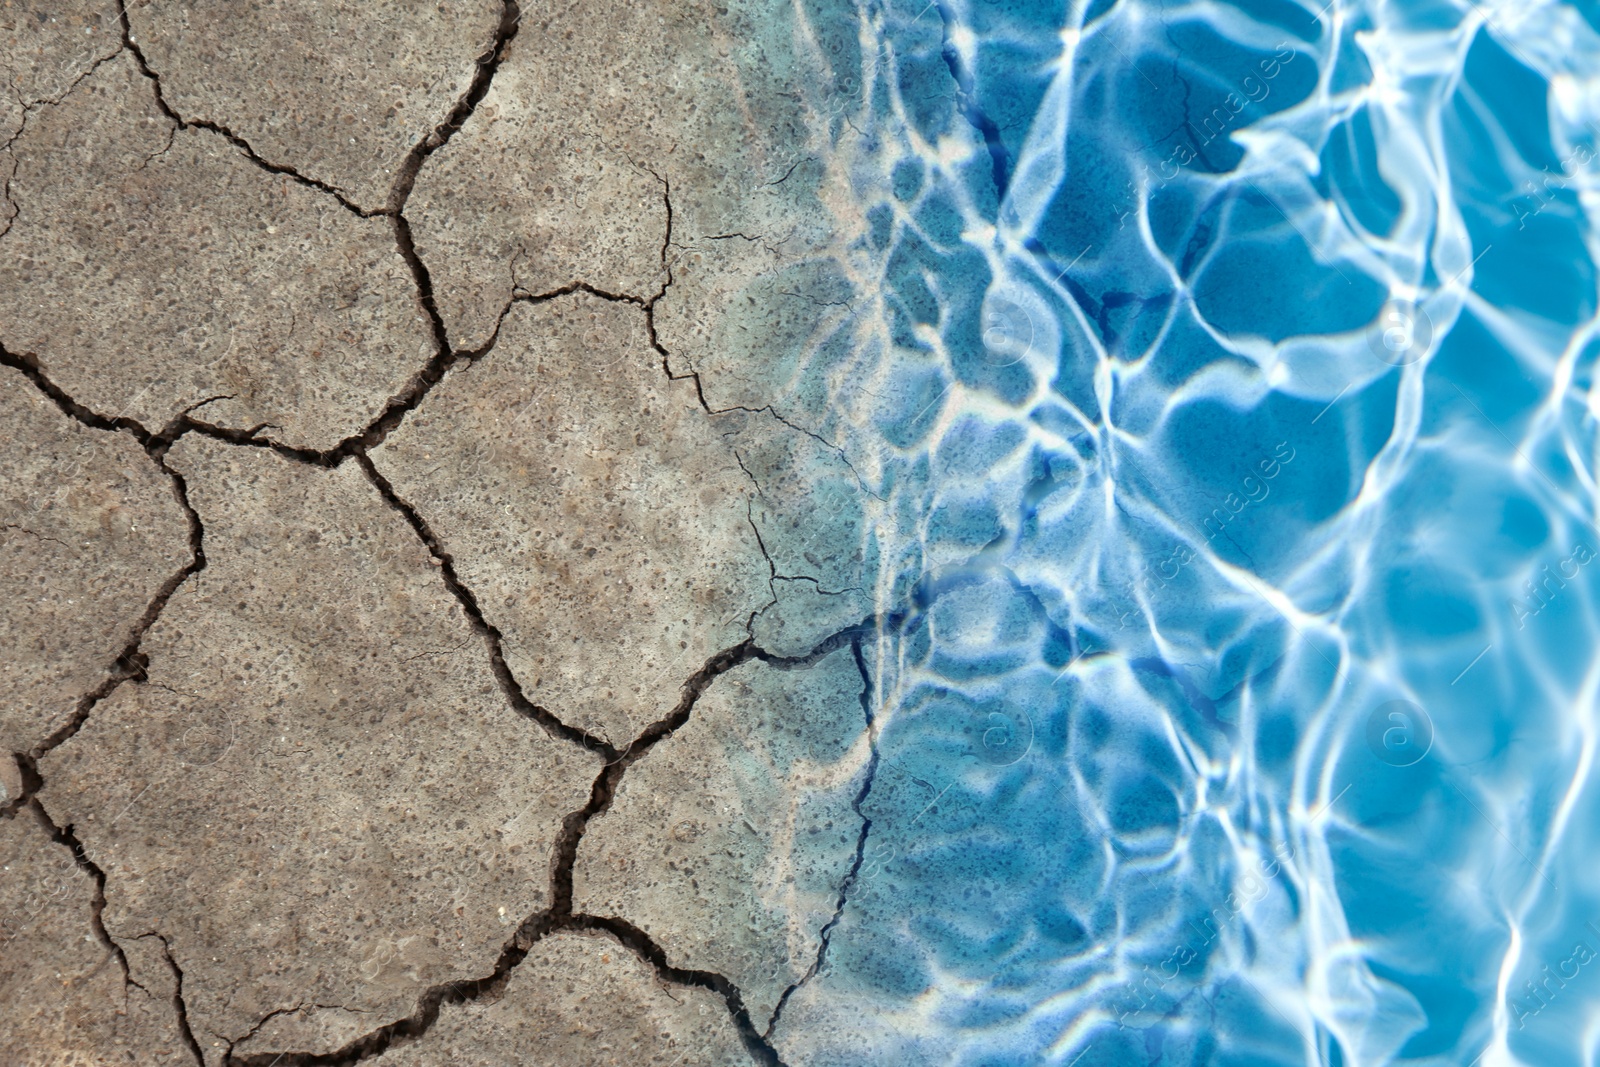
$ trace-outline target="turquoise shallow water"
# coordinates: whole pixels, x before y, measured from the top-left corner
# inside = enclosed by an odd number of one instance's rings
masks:
[[[788,1009],[815,1063],[1588,1065],[1600,1046],[1600,787],[1594,768],[1599,661],[1595,228],[1600,132],[1600,8],[1593,3],[1339,0],[1013,2],[897,0],[858,8],[856,38],[823,35],[837,11],[805,8],[833,60],[832,162],[867,208],[850,273],[856,301],[819,369],[845,449],[885,499],[872,542],[885,618],[873,663],[880,735],[865,860],[830,940],[826,967]]]

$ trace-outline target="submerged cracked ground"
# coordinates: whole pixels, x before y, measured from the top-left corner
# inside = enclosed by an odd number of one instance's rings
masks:
[[[1600,881],[1595,872],[1600,610],[1596,400],[1600,8],[1555,0],[741,0],[385,3],[0,0],[0,635],[0,1065],[774,1065],[1591,1065],[1600,1051]]]

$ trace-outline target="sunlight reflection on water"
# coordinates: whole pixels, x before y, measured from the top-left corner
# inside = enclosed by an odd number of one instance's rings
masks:
[[[1600,869],[1594,866],[1594,691],[1600,684],[1595,552],[1595,156],[1600,102],[1598,17],[1567,3],[1251,2],[897,3],[862,8],[866,52],[857,108],[836,118],[837,156],[872,222],[849,269],[871,306],[854,319],[857,358],[836,402],[855,419],[847,448],[886,494],[879,601],[895,614],[878,647],[882,766],[864,810],[874,819],[867,858],[821,975],[791,1009],[798,1041],[817,1062],[1002,1064],[1585,1064],[1600,1041],[1600,984],[1583,953],[1600,953]]]

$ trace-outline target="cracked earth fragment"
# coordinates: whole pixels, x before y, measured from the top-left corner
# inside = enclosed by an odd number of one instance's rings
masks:
[[[0,669],[6,699],[0,706],[0,753],[28,755],[69,724],[82,697],[100,686],[126,648],[150,602],[190,560],[185,516],[169,481],[129,435],[88,428],[64,414],[15,370],[0,366],[0,437],[14,445],[0,452],[0,637],[9,651]]]
[[[608,812],[594,820],[582,843],[574,873],[575,906],[586,913],[626,916],[663,947],[672,965],[723,973],[740,989],[757,1030],[766,1030],[784,990],[800,981],[818,954],[819,932],[832,917],[857,850],[862,821],[852,808],[866,772],[868,744],[860,697],[865,683],[848,646],[806,667],[785,669],[755,660],[719,677],[699,700],[688,722],[627,771]]]
[[[815,194],[816,169],[779,187],[772,180],[797,162],[792,145],[805,143],[807,110],[795,99],[797,86],[813,74],[796,54],[794,16],[786,3],[721,4],[703,0],[664,6],[603,0],[556,11],[529,5],[486,97],[458,134],[419,174],[410,209],[419,251],[432,268],[440,310],[458,343],[471,348],[487,341],[500,310],[514,290],[539,294],[581,281],[613,295],[666,300],[674,374],[696,369],[689,352],[673,346],[711,323],[757,277],[798,262],[829,240]],[[782,288],[810,291],[811,283],[798,275]],[[767,352],[743,371],[772,362]],[[794,305],[810,320],[814,310],[802,302]],[[741,241],[732,231],[766,236]],[[661,194],[672,189],[670,216]]]
[[[574,7],[560,16],[536,9],[526,13],[504,54],[489,92],[455,138],[431,158],[418,174],[409,209],[419,255],[430,264],[440,313],[457,345],[473,349],[488,343],[500,313],[514,291],[547,292],[581,281],[609,293],[645,300],[663,284],[661,252],[667,221],[662,185],[630,145],[636,118],[615,113],[609,126],[592,109],[612,95],[597,90],[616,84],[609,59],[632,51],[635,43],[617,34],[608,12]],[[613,43],[602,60],[562,35],[567,30],[604,36]],[[609,100],[620,112],[627,102]]]
[[[120,949],[98,939],[94,927],[95,879],[76,862],[69,848],[53,839],[51,828],[30,808],[0,823],[0,988],[5,991],[4,1025],[0,1027],[0,1062],[17,1067],[130,1064],[174,1065],[194,1063],[175,1012],[171,985],[156,969],[141,966],[139,979],[129,980],[127,955],[139,955],[138,947]]]
[[[743,241],[691,242],[674,261],[674,283],[653,310],[661,343],[671,354],[674,373],[697,373],[706,385],[707,404],[713,409],[766,406],[783,399],[787,408],[808,410],[810,419],[818,418],[826,404],[819,395],[794,396],[796,383],[806,377],[807,361],[838,361],[842,329],[851,316],[850,302],[857,294],[836,261],[821,254],[804,259],[748,246]]]
[[[371,7],[299,1],[179,5],[137,0],[128,4],[129,24],[170,105],[187,119],[214,122],[247,141],[261,157],[337,189],[367,212],[384,208],[393,182],[411,148],[429,134],[471,84],[477,60],[492,47],[503,9],[498,0],[464,0]]]
[[[0,241],[0,301],[6,308],[0,340],[13,353],[33,356],[49,376],[78,401],[111,417],[133,417],[153,432],[190,407],[205,421],[246,429],[266,425],[266,437],[309,448],[328,448],[370,421],[433,354],[433,336],[411,275],[385,219],[360,219],[329,196],[256,166],[226,139],[208,130],[174,128],[129,54],[106,61],[57,104],[43,105],[8,151],[14,170],[8,191],[19,212]]]
[[[271,452],[187,436],[173,447],[166,462],[188,479],[190,499],[205,524],[207,567],[178,590],[144,641],[149,676],[102,701],[77,736],[42,760],[42,802],[59,824],[71,823],[108,880],[105,924],[114,936],[161,932],[187,979],[188,1017],[210,1064],[229,1054],[332,1049],[408,1011],[427,986],[482,973],[521,918],[546,904],[550,848],[566,812],[582,806],[599,761],[514,713],[494,683],[483,644],[441,581],[435,563],[399,514],[387,506],[354,463],[330,470],[289,461]]]
[[[693,381],[669,381],[649,343],[639,308],[578,293],[535,304],[519,302],[508,312],[490,354],[454,368],[421,408],[371,454],[373,463],[437,533],[466,585],[477,592],[485,618],[503,633],[506,660],[530,700],[619,748],[675,706],[680,683],[715,652],[739,643],[752,616],[769,602],[768,571],[748,519],[750,486],[733,453],[699,405]]]
[[[40,6],[18,0],[0,0],[0,77],[4,77],[5,89],[0,98],[0,145],[7,144],[23,127],[25,114],[44,102],[60,99],[96,62],[115,53],[120,46],[120,32],[114,8],[109,4],[78,2]]]
[[[839,450],[813,434],[794,427],[768,408],[755,411],[736,409],[718,414],[712,421],[732,447],[755,490],[750,519],[760,536],[772,573],[773,603],[762,610],[751,631],[761,648],[779,656],[798,656],[873,612],[872,586],[878,568],[876,546],[868,517],[872,496]]]
[[[429,1067],[447,1063],[457,1067],[503,1067],[509,1063],[532,1067],[675,1067],[692,1064],[708,1067],[743,1067],[753,1064],[718,995],[704,989],[662,983],[649,966],[608,936],[560,932],[537,942],[496,999],[443,1008],[439,1022],[417,1042],[396,1047],[371,1062],[384,1067]]]

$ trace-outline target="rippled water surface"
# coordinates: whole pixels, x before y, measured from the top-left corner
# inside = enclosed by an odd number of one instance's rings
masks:
[[[833,62],[829,167],[864,207],[849,272],[855,299],[827,327],[849,341],[808,364],[847,451],[883,500],[873,505],[883,624],[875,662],[878,756],[865,858],[819,974],[787,1009],[821,1064],[1582,1064],[1600,1048],[1600,785],[1594,772],[1600,535],[1597,531],[1595,185],[1600,156],[1600,7],[1533,0],[1299,0],[897,1],[860,7],[856,40],[828,39],[835,15],[799,5]]]

